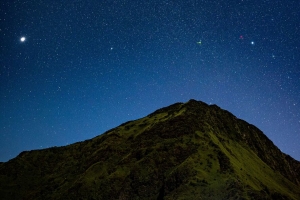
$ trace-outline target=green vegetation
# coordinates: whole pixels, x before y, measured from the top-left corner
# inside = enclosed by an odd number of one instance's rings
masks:
[[[47,149],[27,152],[23,152],[17,157],[6,163],[0,163],[0,199],[300,199],[300,163],[283,153],[257,128],[237,118],[230,113],[214,105],[210,106],[204,103],[192,100],[184,104],[179,103],[158,110],[143,118],[125,123],[93,139],[63,147],[55,147]]]

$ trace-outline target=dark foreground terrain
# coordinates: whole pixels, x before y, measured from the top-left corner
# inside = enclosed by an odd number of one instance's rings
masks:
[[[105,133],[90,140],[76,143],[68,146],[23,152],[15,158],[5,163],[0,163],[0,199],[127,199],[228,199],[300,199],[300,163],[282,152],[257,128],[215,105],[210,106],[202,102],[191,100],[186,103],[178,103],[158,110],[143,118],[125,123]]]

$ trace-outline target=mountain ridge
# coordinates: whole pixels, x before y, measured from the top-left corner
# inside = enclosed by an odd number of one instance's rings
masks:
[[[1,196],[10,198],[39,199],[70,199],[74,198],[91,199],[196,199],[262,199],[295,199],[300,198],[300,163],[291,157],[283,153],[257,128],[216,105],[211,105],[195,100],[191,100],[186,103],[176,103],[157,110],[143,118],[124,123],[94,138],[63,147],[57,147],[20,153],[17,157],[5,163],[0,163],[0,192]]]

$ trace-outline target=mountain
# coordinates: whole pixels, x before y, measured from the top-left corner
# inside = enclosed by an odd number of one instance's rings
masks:
[[[116,199],[124,200],[139,199],[194,199],[300,199],[300,163],[282,152],[257,128],[215,105],[208,105],[199,101],[191,100],[186,103],[179,103],[160,109],[145,117],[134,121],[127,122],[92,139],[66,146],[22,152],[16,158],[4,163],[0,163],[0,199]]]

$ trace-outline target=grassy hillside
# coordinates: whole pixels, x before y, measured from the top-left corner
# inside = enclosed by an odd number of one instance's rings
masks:
[[[93,139],[63,147],[58,147],[21,153],[18,157],[0,165],[0,199],[6,199],[300,199],[300,186],[299,181],[300,173],[300,163],[280,151],[262,132],[252,125],[238,119],[230,113],[215,106],[209,106],[204,103],[192,100],[184,104],[179,103],[158,110],[143,118],[125,123]]]

